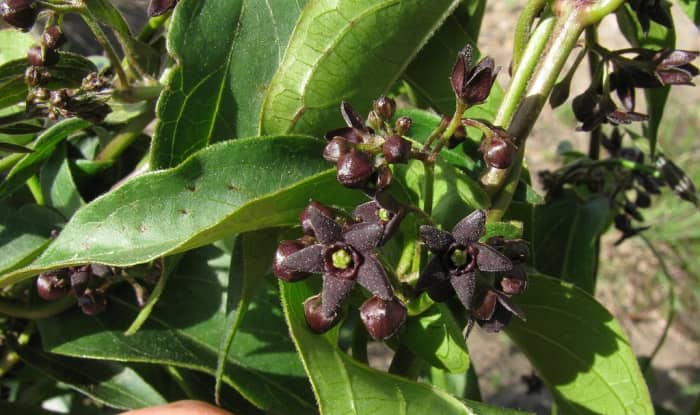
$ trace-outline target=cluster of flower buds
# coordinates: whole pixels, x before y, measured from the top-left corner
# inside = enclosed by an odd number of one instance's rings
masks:
[[[338,181],[347,187],[360,189],[371,195],[386,188],[391,184],[392,174],[389,164],[405,164],[415,156],[411,143],[402,136],[408,132],[412,122],[410,118],[401,117],[396,120],[394,128],[387,123],[394,117],[396,106],[395,100],[382,95],[374,102],[373,109],[366,120],[347,102],[341,102],[341,113],[348,126],[330,131],[326,135],[328,142],[323,152],[323,157],[328,161],[336,163]]]
[[[512,313],[524,320],[524,313],[510,300],[510,296],[521,293],[526,289],[527,279],[524,266],[527,256],[527,245],[522,241],[507,241],[499,237],[493,238],[486,243],[479,242],[485,231],[486,211],[476,210],[458,222],[450,232],[426,225],[420,227],[420,238],[429,250],[434,254],[422,272],[416,285],[418,292],[425,291],[434,301],[441,302],[449,300],[456,295],[461,304],[471,313],[471,319],[467,329],[467,334],[474,319],[492,331],[497,331],[508,322]],[[487,289],[478,285],[478,275],[485,272],[497,273],[496,283]]]
[[[29,31],[35,23],[39,10],[38,4],[33,0],[2,0],[0,3],[0,16],[9,24],[24,31]]]
[[[694,51],[662,49],[657,51],[640,48],[611,52],[597,45],[593,50],[601,52],[601,65],[609,64],[614,68],[609,75],[609,80],[598,79],[585,91],[574,99],[572,103],[574,114],[582,124],[578,129],[589,132],[605,122],[615,125],[647,120],[647,116],[634,111],[636,88],[654,88],[671,85],[693,85],[692,79],[699,74],[698,69],[690,63],[697,58],[699,53]],[[610,92],[615,92],[624,109],[618,108],[610,96]],[[635,57],[625,57],[626,53],[636,53]],[[602,85],[608,85],[607,90],[603,90]]]
[[[36,278],[36,286],[37,294],[43,299],[49,301],[55,301],[63,298],[68,295],[73,295],[76,299],[78,307],[87,315],[96,315],[105,311],[107,304],[107,291],[115,283],[123,279],[123,270],[100,264],[89,264],[81,266],[57,269],[43,272]],[[136,281],[130,280],[138,305],[142,307],[145,303],[147,298],[147,290]]]
[[[58,269],[41,273],[36,280],[37,293],[42,298],[49,301],[54,301],[62,298],[71,293],[77,300],[77,304],[86,315],[95,315],[105,311],[107,303],[106,289],[109,285],[109,280],[115,273],[112,268],[97,264],[90,264],[84,266]]]
[[[50,90],[41,86],[34,87],[27,96],[27,111],[40,114],[52,120],[60,118],[80,117],[96,124],[100,124],[111,111],[110,106],[105,102],[109,92],[107,80],[95,73],[91,73],[83,79],[81,87],[76,89],[64,89]]]
[[[304,304],[305,317],[309,327],[316,333],[324,333],[340,321],[342,304],[357,283],[373,294],[360,308],[360,314],[369,334],[375,339],[384,340],[394,336],[406,320],[406,308],[394,295],[394,291],[384,268],[377,256],[375,251],[395,228],[403,216],[402,207],[386,193],[379,198],[358,206],[351,219],[334,209],[314,201],[303,210],[299,217],[304,237],[297,240],[287,240],[280,242],[273,261],[273,272],[278,278],[288,282],[300,281],[315,273],[323,273],[323,283],[321,293],[306,300]]]

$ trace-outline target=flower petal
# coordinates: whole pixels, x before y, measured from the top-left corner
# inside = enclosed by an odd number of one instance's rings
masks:
[[[433,285],[442,281],[448,282],[448,271],[444,266],[441,257],[436,255],[431,258],[422,272],[414,288],[419,291],[424,291]]]
[[[355,285],[355,281],[350,279],[338,278],[328,274],[324,274],[323,279],[323,283],[321,295],[322,301],[322,313],[328,317],[333,316],[340,308],[344,300]]]
[[[314,273],[319,273],[324,271],[322,250],[323,252],[323,246],[318,244],[314,244],[298,251],[288,256],[281,261],[280,264],[283,268],[294,271],[298,271]]]
[[[477,243],[471,245],[476,247],[478,251],[476,258],[477,268],[482,271],[493,272],[509,271],[513,268],[513,264],[511,260],[493,248],[485,244]]]
[[[481,328],[487,332],[492,333],[498,332],[508,324],[511,319],[513,314],[504,307],[499,303],[496,307],[494,314],[489,320],[483,321],[477,321]]]
[[[498,299],[499,303],[511,313],[519,318],[523,321],[526,321],[526,317],[524,311],[508,296],[502,293],[498,293]]]
[[[316,237],[320,244],[329,244],[341,240],[342,228],[339,224],[327,216],[319,209],[313,206],[309,207],[309,221]]]
[[[348,126],[360,130],[366,130],[363,117],[346,101],[341,101],[341,113],[343,118]]]
[[[498,301],[499,297],[497,291],[489,290],[478,296],[471,313],[472,317],[478,320],[488,320],[492,318],[494,314]]]
[[[344,240],[350,245],[358,251],[363,253],[368,252],[377,247],[382,237],[383,231],[383,227],[376,223],[360,223],[351,226],[343,235]]]
[[[437,253],[443,253],[447,251],[451,244],[455,242],[455,238],[448,232],[426,225],[422,225],[419,230],[421,240],[423,241],[430,251]]]
[[[373,254],[369,254],[364,256],[364,261],[359,268],[356,280],[360,285],[368,290],[373,294],[385,300],[390,300],[393,296],[393,289],[389,281],[385,271],[378,259]]]
[[[358,205],[354,210],[352,215],[354,220],[358,222],[362,222],[377,223],[378,219],[377,212],[379,208],[375,201],[371,201]]]
[[[483,209],[478,209],[471,213],[456,224],[452,231],[453,238],[460,244],[465,245],[478,241],[485,231],[486,213]]]
[[[472,271],[463,274],[452,276],[450,278],[450,282],[454,289],[461,303],[467,310],[471,310],[471,304],[476,285],[476,273]]]

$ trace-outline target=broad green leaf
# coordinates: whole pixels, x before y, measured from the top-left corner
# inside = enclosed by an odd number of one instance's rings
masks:
[[[530,274],[527,291],[514,300],[526,311],[527,323],[514,318],[506,329],[507,333],[529,359],[542,379],[551,389],[562,413],[573,414],[604,414],[637,415],[654,414],[648,390],[633,351],[619,324],[609,312],[592,297],[580,289],[568,283],[538,274]]]
[[[693,22],[696,27],[700,29],[700,3],[696,0],[676,0],[680,7]]]
[[[649,32],[645,34],[636,18],[636,15],[628,4],[618,10],[616,14],[619,25],[628,41],[633,47],[657,50],[664,48],[674,49],[676,40],[675,31],[667,28],[654,22],[651,22]],[[647,122],[645,134],[649,142],[651,155],[655,154],[658,132],[670,90],[670,86],[644,90],[649,118]]]
[[[6,62],[0,66],[0,109],[25,101],[28,90],[24,80],[24,73],[27,66],[26,58]]]
[[[210,245],[184,254],[178,270],[173,273],[164,292],[146,324],[132,336],[124,336],[123,332],[129,325],[138,311],[128,286],[110,295],[107,311],[97,317],[89,317],[76,310],[38,323],[45,350],[55,353],[88,358],[170,365],[192,369],[214,375],[219,347],[226,320],[228,269],[231,261],[229,248]],[[237,333],[227,359],[224,380],[255,405],[268,412],[280,414],[313,413],[313,400],[303,374],[303,369],[287,334],[274,284],[257,296]]]
[[[416,355],[432,366],[446,370],[451,373],[463,373],[467,371],[470,365],[470,358],[462,332],[449,309],[445,304],[435,304],[421,315],[409,319],[401,336],[402,343]]]
[[[167,403],[164,398],[135,371],[127,366],[113,362],[90,360],[62,356],[49,353],[30,347],[16,349],[16,351],[25,363],[97,401],[118,409],[135,409]]]
[[[519,414],[520,412],[497,408],[470,401],[463,402],[441,390],[424,383],[418,383],[373,369],[353,359],[337,347],[337,328],[323,335],[314,334],[306,325],[303,308],[303,301],[314,293],[305,282],[291,284],[281,283],[283,305],[289,328],[317,398],[320,414],[327,414],[427,414]]]
[[[228,288],[226,329],[221,339],[216,371],[216,381],[215,392],[217,403],[219,400],[220,386],[226,363],[226,358],[234,339],[255,297],[264,286],[265,278],[270,269],[278,243],[279,229],[271,229],[245,233],[236,237],[232,254]]]
[[[5,179],[0,185],[0,198],[4,198],[13,192],[25,183],[25,181],[38,171],[42,163],[51,156],[58,145],[62,141],[72,134],[90,126],[90,122],[77,118],[69,118],[55,124],[46,130],[38,137],[33,146],[33,152],[26,155],[17,163],[12,168]]]
[[[360,192],[345,189],[336,182],[334,170],[326,170],[329,164],[319,157],[324,143],[308,137],[288,136],[235,140],[211,146],[201,151],[176,168],[142,175],[92,202],[77,212],[57,239],[31,267],[0,278],[0,287],[13,283],[40,270],[94,262],[120,266],[126,266],[149,261],[159,257],[189,250],[238,233],[264,228],[297,224],[299,212],[306,206],[311,195],[317,195],[321,202],[353,207],[363,197]]]
[[[31,33],[20,31],[12,28],[8,29],[0,30],[0,65],[1,65],[12,60],[26,58],[28,49],[38,42]]]
[[[41,169],[39,177],[42,190],[46,204],[57,210],[66,218],[70,218],[76,210],[85,204],[73,179],[70,163],[66,156],[66,150],[64,145],[59,150],[54,152],[52,156],[48,159]]]
[[[434,367],[430,367],[426,376],[426,380],[434,386],[444,390],[454,396],[472,400],[481,401],[481,394],[478,383],[478,379],[474,370],[473,365],[470,365],[468,372],[457,374],[448,372]]]
[[[157,110],[159,121],[156,130],[151,157],[154,168],[162,168],[174,166],[212,141],[256,135],[261,104],[264,92],[282,57],[295,23],[306,0],[289,1],[275,0],[253,5],[241,0],[182,1],[174,12],[168,35],[168,50],[178,64],[172,72],[159,101]]]
[[[582,201],[574,192],[564,191],[560,196],[545,204],[535,206],[533,211],[532,228],[525,230],[527,240],[531,241],[531,263],[540,271],[573,283],[587,292],[593,293],[595,289],[599,237],[606,229],[609,222],[610,210],[608,198],[601,196],[594,196]]]
[[[279,68],[272,79],[262,106],[260,132],[264,134],[297,132],[321,136],[327,131],[342,125],[339,105],[341,100],[349,101],[362,113],[369,109],[373,99],[390,88],[421,48],[458,4],[456,0],[317,0],[309,3],[301,15]]]
[[[0,256],[0,272],[4,273],[25,265],[32,261],[38,254],[42,252],[51,240],[51,231],[58,229],[64,219],[54,211],[48,208],[35,205],[26,205],[18,209],[12,207],[4,203],[0,203],[0,248],[2,252]]]

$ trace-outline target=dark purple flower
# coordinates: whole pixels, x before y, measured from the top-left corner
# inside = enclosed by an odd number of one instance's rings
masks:
[[[498,332],[509,323],[513,315],[524,321],[526,320],[524,313],[517,304],[512,301],[508,295],[494,290],[488,290],[476,296],[471,312],[471,316],[482,328],[488,332]],[[470,330],[471,322],[466,331]]]
[[[591,131],[603,123],[608,122],[615,125],[622,124],[627,124],[637,121],[644,121],[648,119],[647,115],[634,112],[626,112],[619,110],[608,95],[602,95],[590,89],[573,99],[572,106],[575,116],[582,124],[576,129],[580,131]]]
[[[512,261],[492,247],[478,242],[485,230],[486,211],[482,210],[476,210],[457,223],[451,233],[426,225],[420,226],[420,234],[421,238],[430,251],[435,254],[427,264],[416,285],[417,290],[427,290],[429,295],[436,301],[443,301],[450,296],[452,289],[466,309],[470,309],[476,285],[476,271],[498,272],[507,271],[513,268]]]
[[[346,230],[338,223],[329,217],[314,205],[308,208],[307,217],[316,238],[316,243],[291,254],[280,261],[279,266],[289,272],[323,273],[323,285],[321,295],[321,312],[326,319],[333,319],[343,301],[354,287],[358,283],[375,295],[387,301],[393,299],[393,289],[383,267],[373,251],[378,245],[383,234],[383,227],[375,223],[360,223],[349,226]]]
[[[406,321],[407,313],[406,307],[399,301],[395,297],[388,301],[377,296],[373,296],[364,302],[360,308],[360,316],[368,332],[373,339],[381,341],[386,340],[392,337],[396,334]]]
[[[457,97],[468,106],[475,105],[481,103],[487,99],[493,84],[501,67],[496,67],[493,59],[489,57],[482,59],[476,66],[472,67],[473,52],[470,45],[466,45],[458,54],[457,60],[452,70],[451,81],[452,87]]]
[[[387,242],[399,227],[402,220],[405,216],[407,212],[406,206],[395,200],[387,190],[376,192],[374,199],[370,201],[357,206],[353,212],[353,218],[356,222],[371,223],[379,224],[383,229],[383,234],[379,244],[380,246]]]

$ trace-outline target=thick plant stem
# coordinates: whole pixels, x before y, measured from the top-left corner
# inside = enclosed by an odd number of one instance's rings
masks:
[[[489,220],[499,220],[509,206],[518,183],[524,155],[525,142],[549,95],[563,67],[584,29],[588,26],[594,24],[621,5],[623,0],[611,0],[587,4],[575,2],[558,1],[553,4],[556,20],[550,33],[546,30],[538,28],[532,37],[495,120],[496,125],[507,126],[507,130],[516,140],[519,147],[510,169],[487,168],[482,176],[481,180],[487,191],[492,197],[492,208],[489,213]],[[543,51],[542,55],[528,55],[528,51],[535,51],[539,49]],[[553,24],[548,21],[543,21],[540,26]]]
[[[546,3],[546,0],[530,0],[523,9],[516,24],[513,46],[513,52],[511,68],[513,72],[517,72],[517,69],[530,38],[530,34],[534,20],[544,7]]]

